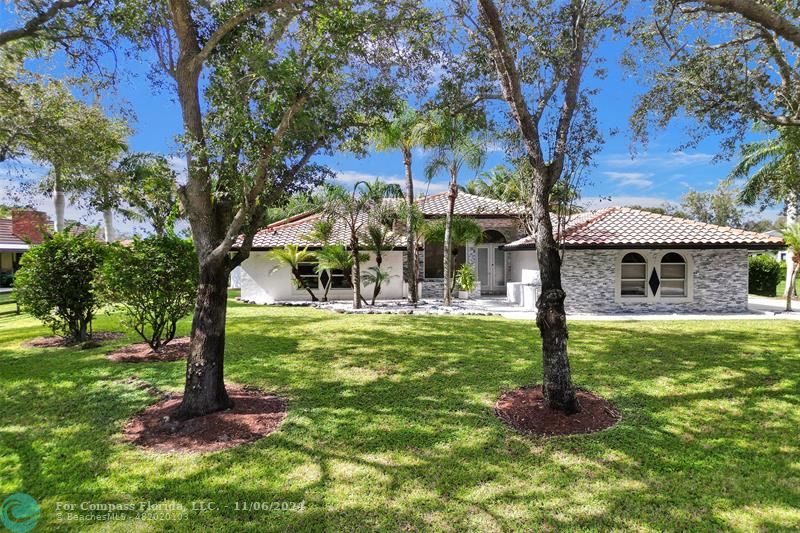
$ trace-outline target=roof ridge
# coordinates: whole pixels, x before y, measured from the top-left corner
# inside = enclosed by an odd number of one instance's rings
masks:
[[[578,230],[586,228],[587,226],[596,222],[603,218],[612,212],[620,208],[614,206],[610,206],[598,210],[591,216],[585,220],[570,227],[570,226],[565,227],[565,230],[559,238],[568,238],[568,236]]]
[[[309,210],[280,220],[267,225],[260,229],[258,232],[277,229],[303,221],[311,216],[319,214],[319,210]]]

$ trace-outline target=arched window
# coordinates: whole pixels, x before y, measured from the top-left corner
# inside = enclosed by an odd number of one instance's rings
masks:
[[[627,253],[623,258],[621,262],[620,293],[622,297],[646,297],[647,263],[643,256],[637,253]]]
[[[686,261],[683,256],[675,252],[670,252],[663,256],[661,260],[661,296],[665,298],[678,297],[683,297],[687,296],[687,276]]]

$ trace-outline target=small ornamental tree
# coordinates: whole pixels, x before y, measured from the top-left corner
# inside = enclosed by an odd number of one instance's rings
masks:
[[[124,316],[123,323],[134,330],[154,351],[158,351],[174,339],[178,321],[193,311],[197,291],[198,269],[197,259],[192,242],[173,235],[147,237],[143,239],[136,238],[129,247],[118,245],[112,246],[102,270],[103,288],[109,300],[122,308]]]
[[[40,320],[57,334],[75,342],[83,342],[91,338],[91,324],[95,313],[101,302],[96,281],[106,253],[106,246],[95,239],[95,234],[92,230],[73,235],[68,228],[64,231],[45,236],[45,240],[24,254],[20,261],[20,268],[15,277],[15,285],[20,308]]]
[[[771,255],[763,254],[750,257],[748,262],[749,270],[749,293],[754,294],[772,297],[776,295],[776,290],[782,275],[781,263]]]

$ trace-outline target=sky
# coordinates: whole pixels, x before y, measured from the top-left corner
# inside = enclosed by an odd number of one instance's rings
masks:
[[[677,121],[662,131],[654,131],[647,146],[633,145],[628,123],[637,96],[645,89],[619,65],[619,60],[625,44],[620,42],[605,42],[598,52],[606,59],[608,70],[605,79],[587,79],[587,83],[600,89],[594,100],[605,142],[595,159],[595,166],[589,170],[579,204],[588,209],[614,205],[660,206],[666,202],[676,202],[690,189],[711,190],[727,176],[733,161],[715,161],[715,156],[720,150],[720,137],[708,137],[693,149],[679,150],[685,141],[685,128],[692,123]],[[118,59],[121,70],[127,74],[120,84],[115,102],[126,102],[136,117],[131,125],[135,132],[128,142],[131,151],[148,151],[173,156],[176,167],[185,169],[185,163],[174,155],[177,149],[176,138],[182,131],[180,109],[168,89],[156,89],[147,78],[147,66],[120,53]],[[315,161],[326,165],[336,172],[341,183],[351,184],[358,180],[380,178],[389,182],[402,183],[403,170],[401,154],[397,153],[372,151],[367,157],[359,158],[345,152],[319,157]],[[446,188],[446,176],[437,177],[429,184],[424,181],[424,168],[429,154],[419,148],[414,154],[413,171],[417,181],[415,191],[440,192]],[[11,180],[20,173],[20,166],[0,165],[0,203],[8,200]],[[100,223],[102,217],[72,205],[67,211],[67,217],[87,223]],[[489,152],[484,171],[504,162],[504,154],[499,151]],[[53,216],[52,202],[44,197],[25,199]],[[119,220],[115,224],[124,232],[140,231],[136,225]],[[476,176],[476,171],[464,169],[458,180],[463,184]],[[30,177],[45,171],[29,165],[22,165],[24,172]],[[777,209],[762,214],[752,212],[752,217],[775,217]],[[0,15],[0,27],[8,26],[8,18]]]

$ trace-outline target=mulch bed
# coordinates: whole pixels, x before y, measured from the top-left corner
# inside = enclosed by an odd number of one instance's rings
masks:
[[[285,399],[251,388],[230,384],[225,387],[235,406],[231,409],[184,421],[175,420],[171,416],[180,404],[182,395],[170,396],[144,410],[129,421],[124,430],[123,440],[150,451],[163,452],[198,453],[222,450],[255,441],[268,435],[279,427],[286,415],[287,403]]]
[[[90,340],[82,342],[76,342],[72,339],[58,336],[52,336],[36,338],[22,343],[22,347],[31,348],[46,348],[69,347],[81,345],[87,348],[98,346],[100,342],[119,339],[125,337],[124,333],[118,332],[94,332]]]
[[[503,393],[495,405],[494,412],[503,421],[521,433],[545,436],[584,434],[604,430],[616,424],[622,417],[610,402],[588,391],[577,389],[576,394],[580,407],[580,412],[568,416],[560,412],[544,406],[544,400],[541,386],[521,388]]]
[[[190,346],[190,336],[176,338],[169,342],[166,346],[162,346],[158,352],[153,351],[148,344],[143,342],[129,345],[121,348],[109,353],[107,356],[111,361],[118,362],[134,363],[141,362],[166,362],[186,359],[188,355]]]

